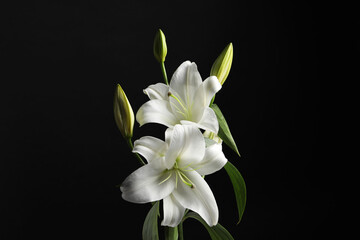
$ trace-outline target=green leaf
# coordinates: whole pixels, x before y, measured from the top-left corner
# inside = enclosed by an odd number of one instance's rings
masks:
[[[188,218],[193,218],[197,220],[203,224],[203,225],[207,230],[212,240],[234,240],[234,239],[231,235],[223,226],[218,223],[218,224],[212,227],[209,226],[201,217],[201,216],[194,212],[189,212],[184,216],[183,221],[184,221]]]
[[[228,161],[224,167],[226,171],[229,176],[232,183],[235,195],[238,211],[239,219],[237,223],[238,224],[239,224],[243,215],[245,209],[246,201],[246,187],[245,182],[243,178],[240,173],[235,166]]]
[[[240,154],[236,145],[224,116],[223,115],[220,109],[216,104],[212,104],[210,107],[214,110],[215,113],[219,123],[219,130],[218,135],[224,142],[226,144],[240,156]]]
[[[165,227],[165,240],[178,240],[178,227]]]
[[[152,207],[148,213],[145,219],[142,231],[142,236],[143,240],[157,240],[159,239],[158,228],[158,222],[159,206],[159,202],[156,202]]]

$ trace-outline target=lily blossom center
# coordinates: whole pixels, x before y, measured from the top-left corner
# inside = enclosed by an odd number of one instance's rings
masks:
[[[178,159],[177,159],[172,169],[165,171],[169,173],[169,176],[166,178],[161,182],[158,184],[161,184],[165,182],[171,178],[172,176],[172,174],[174,174],[176,179],[175,182],[175,188],[177,188],[178,183],[178,179],[180,179],[183,183],[191,188],[195,188],[195,184],[188,178],[184,172],[191,171],[195,171],[195,170],[190,168],[187,166],[183,167],[179,167],[178,161],[180,160]]]
[[[191,110],[192,106],[185,106],[186,103],[179,97],[176,96],[169,91],[168,96],[173,98],[174,99],[175,99],[178,104],[173,103],[175,102],[170,101],[171,106],[172,106],[176,113],[177,113],[181,114],[184,118],[186,120],[191,120]]]

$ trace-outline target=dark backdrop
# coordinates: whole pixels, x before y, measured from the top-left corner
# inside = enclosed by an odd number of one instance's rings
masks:
[[[149,85],[162,81],[160,69],[152,54],[153,36],[160,27],[167,37],[168,53],[166,64],[169,77],[184,60],[195,61],[203,78],[208,76],[212,63],[230,41],[234,46],[234,58],[231,72],[216,101],[224,113],[242,155],[239,159],[229,148],[224,147],[225,156],[239,169],[246,181],[248,193],[247,204],[242,222],[236,226],[237,218],[236,207],[231,184],[224,170],[207,177],[219,205],[220,215],[219,222],[228,229],[236,239],[317,239],[332,235],[334,230],[332,216],[337,204],[334,199],[334,184],[328,184],[332,171],[320,150],[319,125],[322,74],[320,66],[327,46],[324,34],[327,21],[322,8],[311,2],[236,1],[117,1],[53,1],[17,3],[3,7],[1,49],[2,66],[1,109],[1,198],[6,201],[1,206],[1,216],[7,221],[0,232],[0,239],[88,239],[92,237],[99,239],[140,239],[143,222],[150,204],[138,205],[124,201],[116,185],[139,166],[127,147],[116,127],[113,116],[113,95],[116,83],[120,83],[126,92],[135,112],[147,99],[141,91]],[[185,225],[185,239],[207,239],[208,235],[199,223],[193,220],[186,220]],[[140,129],[136,122],[134,139],[151,134],[162,136],[154,130],[164,130],[154,125],[146,125]]]

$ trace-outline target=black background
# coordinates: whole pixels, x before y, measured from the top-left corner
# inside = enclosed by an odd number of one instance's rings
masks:
[[[224,170],[207,177],[218,203],[220,214],[219,222],[229,230],[236,239],[320,239],[334,234],[334,214],[337,204],[334,191],[336,183],[328,184],[333,172],[320,146],[321,83],[323,79],[321,63],[327,57],[325,53],[328,46],[326,32],[328,22],[322,6],[310,2],[238,1],[53,1],[17,3],[3,7],[1,49],[2,66],[1,109],[1,198],[6,201],[1,206],[1,216],[7,221],[1,228],[0,239],[87,239],[91,237],[99,239],[140,239],[143,222],[150,204],[138,205],[124,201],[116,185],[139,166],[116,128],[113,116],[113,95],[116,83],[121,83],[135,111],[148,99],[141,91],[149,85],[162,81],[160,69],[152,54],[153,37],[158,27],[163,30],[167,38],[168,54],[166,61],[168,76],[185,60],[195,61],[204,80],[208,76],[212,63],[230,41],[234,46],[234,58],[231,73],[215,101],[222,109],[241,153],[241,159],[224,145],[225,156],[239,169],[246,181],[248,193],[246,209],[241,223],[237,225],[236,207],[231,184]],[[184,225],[186,239],[208,239],[208,234],[196,220],[187,220]],[[151,124],[139,128],[136,122],[134,140],[145,135],[156,135],[161,138],[164,128]]]

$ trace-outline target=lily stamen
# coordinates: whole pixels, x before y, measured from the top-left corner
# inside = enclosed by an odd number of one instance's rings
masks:
[[[177,172],[181,180],[187,185],[192,188],[196,187],[195,186],[192,182],[185,174],[180,171]]]
[[[164,180],[159,183],[159,185],[163,184],[165,182],[172,176],[172,172],[170,172],[169,176],[164,179]]]
[[[176,96],[170,92],[168,92],[168,96],[174,98],[180,105],[184,111],[184,112],[179,109],[174,103],[173,106],[175,106],[178,112],[180,113],[185,117],[189,117],[189,111],[187,107],[185,107],[183,102]]]

